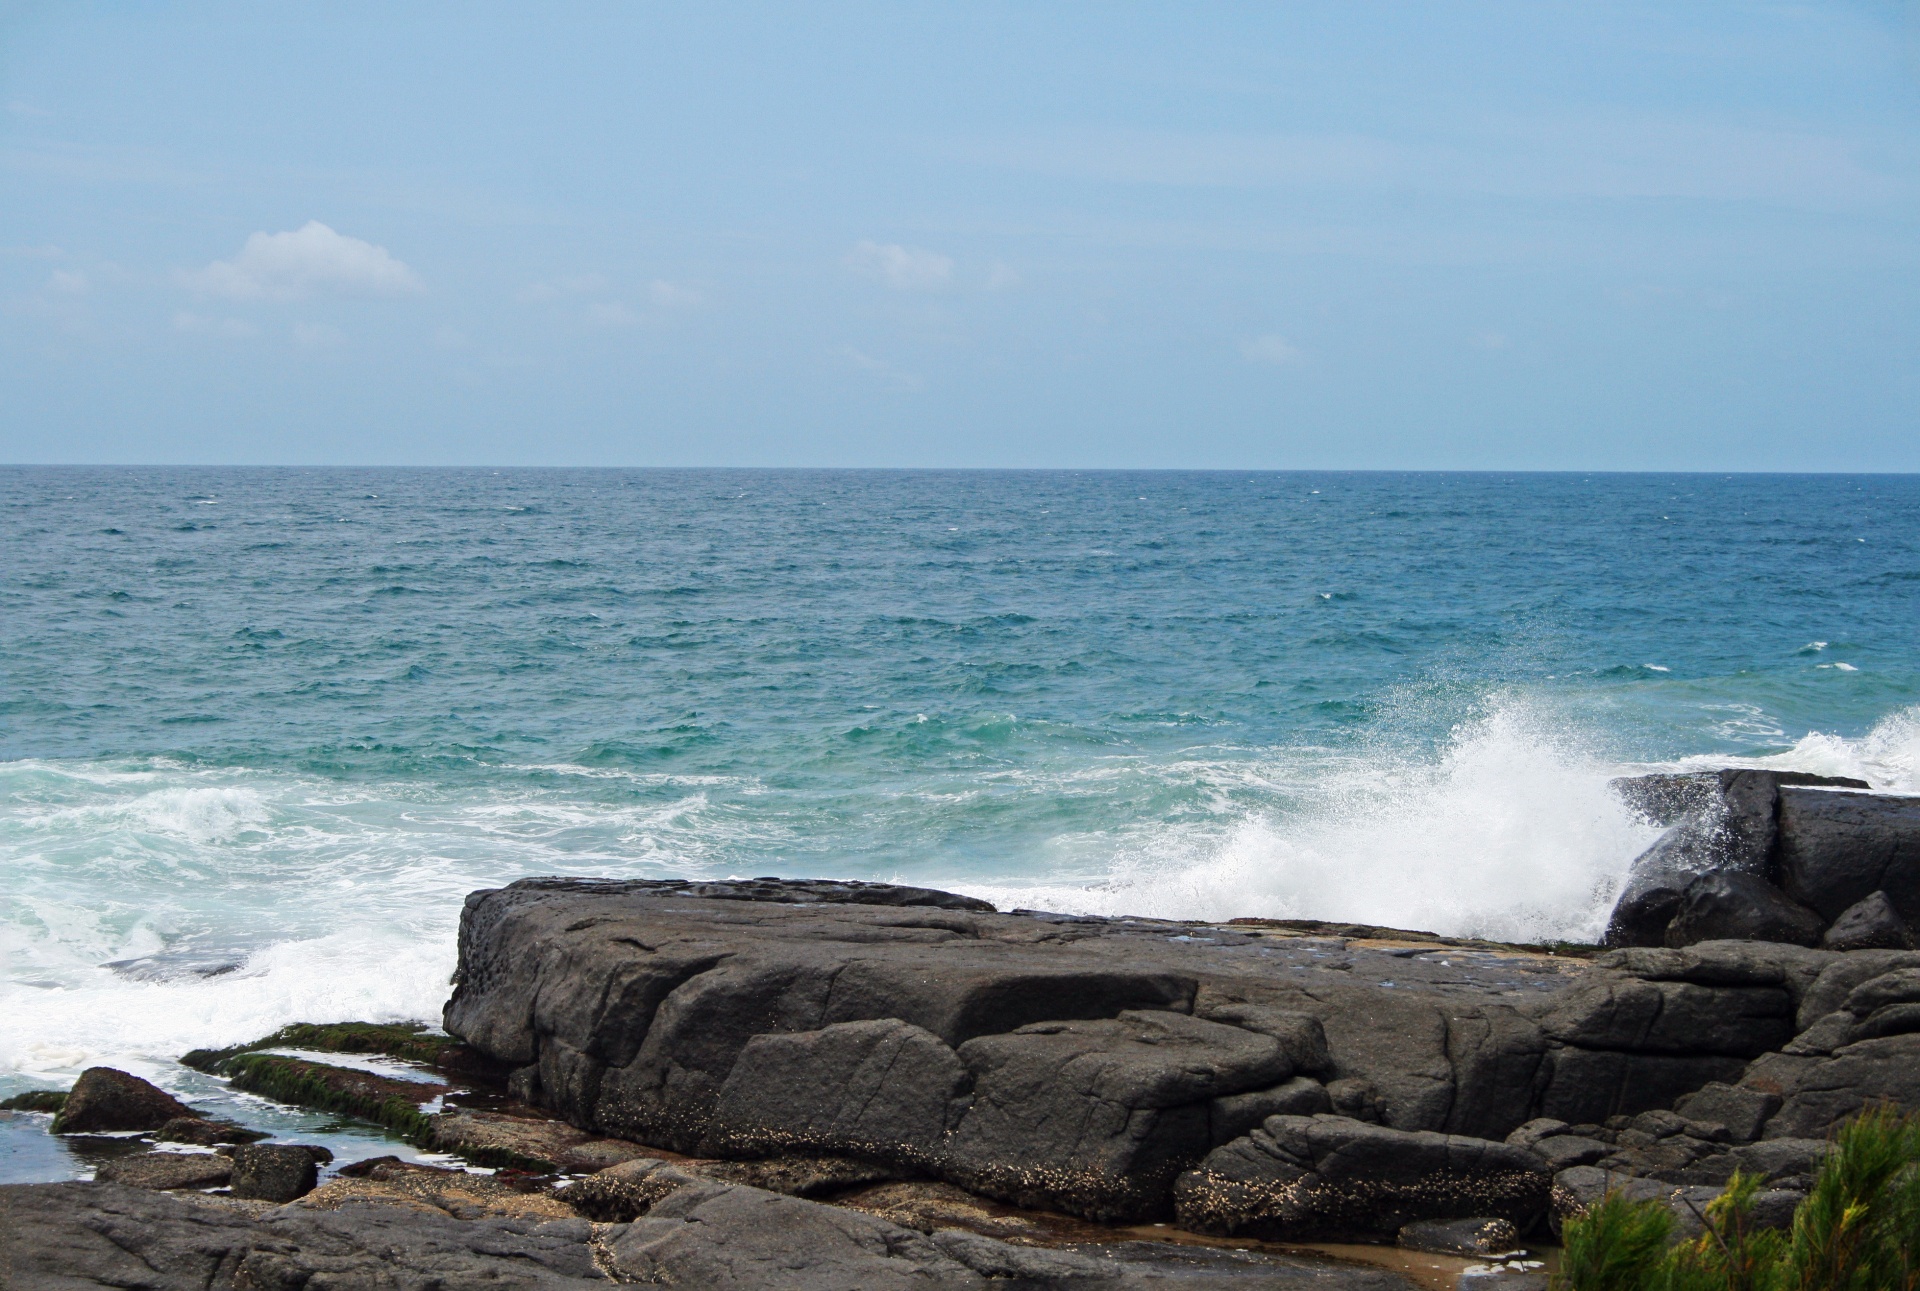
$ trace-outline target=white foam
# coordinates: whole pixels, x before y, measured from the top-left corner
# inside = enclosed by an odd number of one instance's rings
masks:
[[[1630,862],[1658,832],[1632,815],[1606,787],[1617,767],[1589,754],[1523,705],[1511,704],[1456,730],[1436,759],[1409,755],[1336,758],[1326,754],[1310,777],[1291,758],[1272,768],[1273,780],[1298,789],[1297,809],[1253,811],[1212,832],[1186,823],[1133,842],[1118,866],[1078,884],[959,885],[996,903],[1087,913],[1199,919],[1241,916],[1328,919],[1513,939],[1579,938],[1597,934]]]

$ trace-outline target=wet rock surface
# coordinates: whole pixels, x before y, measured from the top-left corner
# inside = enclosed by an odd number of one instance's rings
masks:
[[[1134,1288],[1233,1285],[1295,1291],[1407,1291],[1409,1282],[1385,1271],[1274,1254],[1196,1249],[1133,1241],[1058,1247],[1022,1246],[948,1227],[923,1233],[868,1214],[684,1174],[629,1222],[604,1223],[569,1213],[511,1215],[482,1211],[465,1218],[402,1196],[340,1195],[277,1207],[93,1183],[0,1186],[0,1259],[10,1291],[68,1291],[83,1287],[138,1287],[153,1291],[255,1291],[261,1288],[483,1286],[532,1291],[639,1281],[711,1288],[966,1288],[1014,1285],[1035,1288]]]
[[[115,1068],[95,1067],[84,1070],[56,1113],[52,1128],[54,1132],[76,1134],[154,1130],[178,1118],[195,1118],[195,1112],[147,1081]]]
[[[1759,1137],[1815,1136],[1874,1097],[1913,1097],[1895,1054],[1920,1022],[1920,955],[1880,950],[1843,953],[1780,942],[1720,939],[1678,948],[1622,948],[1589,961],[1408,935],[1407,944],[1309,935],[1246,923],[1218,926],[764,898],[778,886],[757,880],[758,900],[556,880],[474,895],[463,922],[461,971],[445,1022],[476,1051],[515,1068],[515,1091],[580,1129],[701,1156],[825,1156],[944,1181],[985,1197],[1115,1223],[1171,1217],[1180,1179],[1210,1163],[1261,1157],[1254,1144],[1272,1119],[1330,1117],[1401,1133],[1451,1136],[1493,1160],[1523,1123],[1545,1117],[1563,1128],[1527,1141],[1528,1171],[1596,1166],[1637,1177],[1715,1185],[1736,1167],[1727,1147]],[[1296,1182],[1215,1179],[1248,1214]],[[1766,780],[1740,782],[1750,797],[1780,791]],[[1400,1220],[1504,1214],[1488,1207]],[[1304,1209],[1295,1235],[1327,1230]],[[1676,1124],[1627,1124],[1654,1111]],[[1397,1225],[1366,1230],[1388,1241]]]

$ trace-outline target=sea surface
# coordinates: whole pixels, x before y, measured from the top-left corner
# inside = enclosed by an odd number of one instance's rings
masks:
[[[189,1047],[247,1041],[291,1020],[438,1018],[462,896],[530,874],[842,876],[944,886],[1010,906],[1207,919],[1247,915],[1320,917],[1516,939],[1593,938],[1630,860],[1654,835],[1605,789],[1622,771],[1743,763],[1855,775],[1920,793],[1920,476],[2,468],[0,482],[0,1096],[107,1061],[195,1092],[172,1058]]]

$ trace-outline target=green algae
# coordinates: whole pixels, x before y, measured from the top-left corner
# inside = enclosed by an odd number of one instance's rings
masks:
[[[429,1032],[422,1023],[397,1023],[339,1022],[322,1024],[294,1023],[254,1042],[220,1049],[196,1049],[182,1056],[183,1065],[214,1074],[223,1074],[222,1065],[242,1054],[277,1048],[293,1048],[336,1053],[378,1055],[434,1066],[451,1050],[461,1047],[461,1041],[445,1034]]]
[[[431,1138],[432,1119],[420,1110],[420,1103],[447,1091],[445,1086],[400,1081],[273,1054],[242,1052],[226,1057],[217,1068],[202,1068],[228,1077],[233,1087],[284,1103],[338,1113],[379,1124],[415,1146],[425,1146]]]
[[[48,1090],[33,1090],[16,1095],[0,1101],[0,1110],[57,1113],[63,1108],[68,1096],[67,1092]]]

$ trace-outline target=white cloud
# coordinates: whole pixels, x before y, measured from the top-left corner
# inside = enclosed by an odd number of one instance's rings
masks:
[[[1023,280],[1020,274],[1010,266],[997,260],[993,265],[985,284],[987,291],[1002,291],[1011,290],[1021,285]]]
[[[258,231],[249,237],[237,257],[181,274],[182,283],[198,292],[239,300],[304,298],[321,291],[355,295],[390,296],[417,293],[425,288],[416,272],[381,247],[340,233],[316,220],[297,230],[270,234]]]
[[[33,117],[50,117],[54,114],[49,110],[18,100],[8,101],[7,108],[8,112],[16,116]]]
[[[846,257],[844,263],[856,272],[885,281],[891,287],[902,290],[929,290],[941,287],[950,280],[954,265],[950,257],[930,250],[906,247],[899,244],[882,244],[862,240]]]
[[[1286,366],[1298,364],[1305,359],[1304,352],[1285,338],[1276,334],[1266,334],[1244,342],[1241,346],[1242,353],[1248,360],[1274,366]]]
[[[464,348],[469,340],[465,333],[454,327],[443,325],[435,329],[431,339],[436,347],[448,350]]]
[[[1489,351],[1505,350],[1509,344],[1509,338],[1503,333],[1496,331],[1480,331],[1469,336],[1469,343],[1476,348]]]
[[[609,288],[609,281],[602,275],[595,272],[533,282],[519,293],[517,298],[526,303],[539,303],[552,301],[566,297],[604,292]]]
[[[292,327],[292,338],[297,345],[307,349],[323,349],[335,347],[343,343],[345,339],[344,334],[338,329],[325,323],[299,322]]]
[[[585,316],[588,322],[601,326],[631,326],[639,321],[638,316],[625,304],[615,301],[593,303],[586,309]]]
[[[663,280],[654,280],[649,287],[649,297],[655,305],[664,308],[691,307],[703,303],[705,295],[697,290],[676,285]]]
[[[843,346],[840,351],[841,356],[855,367],[873,374],[892,388],[905,391],[916,391],[924,387],[924,381],[920,376],[899,369],[885,361],[867,354],[851,346]]]
[[[48,288],[58,293],[72,295],[83,294],[90,289],[90,280],[84,272],[76,271],[54,270],[49,277]]]
[[[187,333],[213,335],[226,339],[243,339],[253,336],[256,330],[252,323],[236,318],[213,318],[182,310],[173,316],[172,325],[175,330]]]

